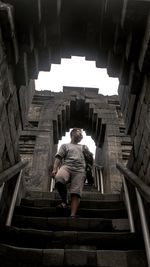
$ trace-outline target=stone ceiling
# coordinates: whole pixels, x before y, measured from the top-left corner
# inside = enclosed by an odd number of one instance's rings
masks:
[[[0,21],[10,63],[15,63],[15,73],[18,86],[27,84],[30,78],[36,79],[40,70],[49,71],[52,63],[61,64],[61,58],[69,58],[73,55],[80,56],[84,56],[88,60],[95,60],[98,68],[106,68],[110,77],[119,77],[121,83],[125,83],[127,73],[124,73],[124,66],[133,60],[141,71],[147,69],[147,49],[142,50],[144,34],[144,30],[148,24],[149,14],[150,2],[145,0],[67,0],[4,0],[0,2]]]

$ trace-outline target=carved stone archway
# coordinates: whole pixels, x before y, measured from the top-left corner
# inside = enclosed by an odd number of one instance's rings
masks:
[[[120,175],[116,168],[116,161],[126,162],[130,153],[131,145],[130,137],[125,134],[125,129],[122,116],[121,117],[120,106],[118,100],[118,96],[105,96],[98,94],[98,89],[91,88],[70,88],[64,87],[63,93],[53,93],[46,91],[36,92],[33,99],[28,118],[28,124],[20,139],[20,144],[22,148],[21,152],[22,158],[27,158],[31,164],[26,170],[26,181],[27,187],[33,190],[41,190],[45,191],[49,190],[50,174],[50,170],[52,166],[57,148],[58,141],[62,138],[69,129],[75,127],[80,127],[84,129],[87,135],[91,136],[95,143],[96,147],[95,164],[103,165],[104,169],[105,192],[116,192],[120,191],[121,183]],[[32,151],[28,148],[29,142],[34,148]],[[29,138],[35,136],[34,143],[31,142]],[[28,140],[26,143],[27,150],[23,143],[27,138],[28,135]],[[31,125],[38,125],[38,127],[31,128]]]

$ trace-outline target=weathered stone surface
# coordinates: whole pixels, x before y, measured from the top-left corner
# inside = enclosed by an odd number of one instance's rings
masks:
[[[0,159],[2,157],[5,145],[5,141],[4,134],[3,133],[1,123],[0,126],[0,141],[1,139],[0,146]]]
[[[108,250],[104,251],[103,250],[101,251],[97,251],[97,266],[103,267],[108,266],[117,267],[115,266],[121,267],[125,267],[127,266],[127,262],[125,252],[119,251],[120,252],[116,251],[106,251]]]
[[[82,249],[78,250],[74,249],[70,250],[71,249],[66,249],[65,252],[65,263],[66,265],[83,266],[88,266],[86,265],[95,266],[96,264],[96,251],[80,250]]]
[[[64,260],[64,249],[48,249],[50,250],[46,249],[48,250],[44,250],[43,255],[43,262],[44,266],[63,266]]]

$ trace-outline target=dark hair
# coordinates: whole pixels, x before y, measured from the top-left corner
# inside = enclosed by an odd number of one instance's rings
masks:
[[[70,137],[72,137],[73,133],[77,131],[78,130],[82,131],[82,129],[80,128],[73,128],[70,133]]]

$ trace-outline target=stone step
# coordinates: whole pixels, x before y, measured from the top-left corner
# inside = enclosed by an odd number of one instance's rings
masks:
[[[96,188],[95,185],[90,185],[87,183],[84,184],[83,192],[88,192],[86,191],[93,192],[98,192],[97,186]]]
[[[28,216],[14,215],[12,225],[15,226],[25,228],[32,228],[44,230],[63,231],[90,231],[94,232],[98,231],[102,232],[102,231],[106,232],[111,231],[129,231],[129,224],[128,219],[116,219],[94,218],[83,218],[57,217],[32,217]]]
[[[121,201],[117,201],[95,200],[81,200],[80,204],[80,208],[97,209],[121,209],[125,207],[124,202],[120,200]],[[43,198],[25,199],[27,198],[23,199],[22,198],[21,205],[25,206],[40,207],[55,207],[59,204],[61,203],[60,199],[55,199]]]
[[[56,217],[69,216],[70,214],[70,207],[66,209],[60,209],[53,207],[37,207],[23,206],[24,205],[16,207],[15,212],[15,214],[20,215],[30,216],[45,217]],[[78,213],[77,213],[80,217],[89,218],[127,218],[127,213],[125,208],[111,209],[91,209],[79,208]]]
[[[13,227],[4,226],[0,228],[0,243],[6,244],[8,245],[32,248],[71,248],[75,247],[79,249],[83,246],[91,247],[96,249],[111,250],[115,249],[118,250],[126,250],[143,249],[144,246],[142,238],[133,233],[111,232],[90,232],[79,231],[81,232],[73,231],[56,231],[58,232],[47,230],[49,231],[43,230],[29,229]]]
[[[114,201],[118,201],[122,200],[121,195],[119,194],[101,194],[101,193],[97,191],[95,192],[83,191],[82,200],[99,200]],[[27,191],[26,194],[26,198],[32,199],[37,198],[55,199],[59,199],[59,195],[57,191],[54,190],[53,192],[48,192],[50,191],[45,192],[37,191]]]
[[[0,244],[1,267],[41,267],[60,266],[58,267],[67,266],[77,266],[81,267],[82,266],[117,267],[147,267],[146,259],[145,258],[145,254],[143,250],[125,251],[118,251],[114,250],[112,251],[102,250],[76,249],[42,249],[20,248],[3,244]]]

